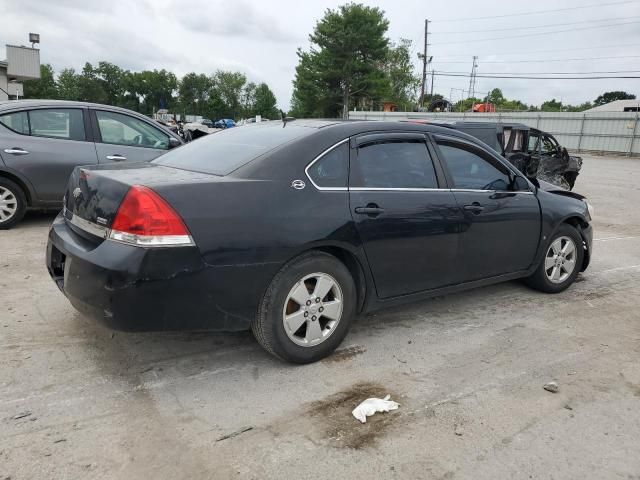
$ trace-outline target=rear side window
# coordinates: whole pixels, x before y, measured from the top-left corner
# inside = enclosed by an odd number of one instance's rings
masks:
[[[0,116],[0,123],[18,133],[26,135],[82,141],[86,140],[83,112],[79,109],[40,109],[36,110],[16,112]]]
[[[352,178],[351,187],[378,188],[438,188],[436,176],[433,164],[424,141],[414,140],[410,141],[386,141],[366,144],[358,148],[354,171]]]
[[[0,123],[6,127],[18,133],[29,135],[29,126],[27,113],[23,111],[19,112],[15,112],[3,115],[0,116]]]
[[[50,137],[82,141],[86,139],[84,125],[82,109],[41,109],[29,111],[30,131],[32,136],[37,136]]]
[[[347,141],[331,150],[318,159],[308,168],[307,172],[310,178],[315,185],[320,188],[342,188],[347,187],[348,178],[349,147]]]
[[[226,175],[264,154],[295,139],[301,138],[317,131],[316,129],[288,124],[284,127],[279,121],[273,125],[244,126],[229,128],[219,132],[210,134],[171,151],[152,162],[182,169],[218,175]]]
[[[509,184],[509,178],[506,172],[502,171],[488,161],[472,151],[467,149],[462,146],[455,146],[450,144],[438,142],[438,146],[447,168],[453,179],[454,188],[462,189],[485,190],[508,190]]]

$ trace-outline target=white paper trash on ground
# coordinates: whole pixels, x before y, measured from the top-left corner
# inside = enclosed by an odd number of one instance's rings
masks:
[[[353,416],[362,423],[366,423],[366,417],[374,415],[377,412],[387,412],[398,409],[399,405],[397,402],[390,400],[390,394],[383,398],[385,399],[373,398],[368,398],[357,406],[352,412]]]

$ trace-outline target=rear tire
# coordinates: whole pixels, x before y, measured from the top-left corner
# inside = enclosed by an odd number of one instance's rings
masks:
[[[26,196],[22,188],[12,181],[4,177],[0,177],[0,231],[11,228],[21,221],[26,211],[27,205]]]
[[[584,257],[583,240],[577,229],[569,224],[562,224],[553,235],[545,247],[545,254],[535,272],[529,277],[525,279],[525,283],[534,289],[549,293],[558,293],[563,291],[573,283],[581,269]]]
[[[331,354],[341,343],[349,329],[356,312],[357,296],[354,280],[345,265],[330,254],[315,251],[304,254],[287,263],[274,277],[263,298],[256,316],[251,326],[255,338],[268,352],[283,360],[301,364],[314,362]]]

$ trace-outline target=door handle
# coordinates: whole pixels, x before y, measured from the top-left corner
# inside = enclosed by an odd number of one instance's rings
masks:
[[[29,154],[29,152],[19,147],[12,147],[14,148],[10,148],[4,149],[4,152],[9,154],[18,155],[24,155]]]
[[[115,154],[113,155],[109,155],[105,157],[109,160],[118,161],[123,161],[128,159],[126,157],[119,154]]]
[[[480,213],[484,210],[484,208],[481,204],[477,202],[473,202],[472,204],[463,206],[463,209],[468,211],[472,211],[472,213],[476,214],[476,215]]]
[[[365,207],[356,207],[354,211],[358,214],[364,214],[374,216],[376,216],[384,212],[384,209],[379,207],[378,205],[371,203],[373,204],[369,204]]]

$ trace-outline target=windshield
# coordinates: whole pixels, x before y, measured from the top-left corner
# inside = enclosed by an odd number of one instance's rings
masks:
[[[312,134],[316,130],[312,128],[288,125],[284,129],[282,124],[278,122],[272,125],[247,126],[230,128],[195,140],[160,157],[152,162],[159,164],[187,170],[218,175],[227,175],[258,157],[284,144],[301,137]]]

